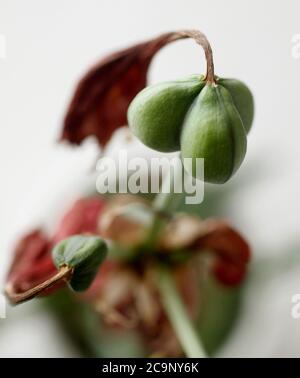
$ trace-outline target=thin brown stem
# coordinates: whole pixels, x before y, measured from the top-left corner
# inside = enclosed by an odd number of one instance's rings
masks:
[[[19,293],[15,291],[14,285],[12,283],[8,283],[5,289],[5,293],[9,300],[11,304],[15,305],[29,300],[43,293],[47,289],[52,287],[60,282],[68,280],[72,275],[74,269],[64,264],[54,276],[38,285],[24,292]]]
[[[197,30],[184,30],[178,32],[178,35],[182,37],[183,38],[193,38],[204,50],[206,59],[207,67],[206,76],[205,78],[208,83],[215,83],[214,70],[213,55],[212,51],[211,46],[206,36],[201,32]]]
[[[211,46],[206,36],[201,32],[197,30],[181,30],[183,31],[172,32],[174,33],[169,33],[169,40],[170,42],[175,41],[179,39],[190,38],[194,39],[203,49],[205,54],[207,68],[206,73],[205,79],[207,83],[215,83],[214,68],[213,55]]]

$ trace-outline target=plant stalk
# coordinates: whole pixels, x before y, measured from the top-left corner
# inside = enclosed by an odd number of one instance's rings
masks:
[[[180,38],[193,38],[203,49],[205,54],[207,70],[206,71],[206,75],[205,79],[207,83],[214,84],[215,82],[214,68],[213,55],[212,49],[210,44],[206,36],[201,32],[197,30],[184,30],[176,32],[175,33],[175,37],[176,35]],[[176,40],[176,38],[173,39]]]
[[[154,210],[152,223],[150,226],[146,240],[146,245],[149,249],[153,249],[156,245],[160,234],[166,224],[167,224],[168,218],[167,216],[162,217],[162,213],[163,214],[171,216],[181,203],[184,195],[184,191],[182,188],[182,193],[175,193],[173,189],[174,189],[178,180],[182,181],[183,174],[183,170],[182,163],[178,159],[175,165],[170,169],[168,173],[163,179],[163,180],[160,192],[156,196],[152,205]]]
[[[184,304],[179,294],[173,277],[170,271],[165,267],[160,267],[158,271],[157,284],[165,310],[186,356],[192,358],[205,358],[207,356],[194,326],[187,312]]]

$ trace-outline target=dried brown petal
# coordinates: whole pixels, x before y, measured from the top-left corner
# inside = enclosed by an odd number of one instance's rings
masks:
[[[76,234],[85,233],[89,233],[96,234],[98,230],[98,224],[99,218],[101,211],[104,206],[104,201],[100,196],[96,197],[83,198],[76,201],[68,212],[65,214],[60,222],[56,232],[53,238],[54,244],[68,237]]]
[[[198,217],[190,215],[180,214],[172,218],[170,222],[165,229],[160,239],[160,248],[163,250],[169,250],[176,249],[185,248],[191,245],[197,239],[201,236],[207,234],[207,227],[204,221],[203,221]]]
[[[229,261],[225,259],[219,258],[215,263],[212,270],[214,275],[218,280],[220,282],[227,286],[234,286],[238,285],[242,282],[245,277],[247,269],[247,264],[235,262],[235,263]]]
[[[224,221],[215,219],[209,219],[204,221],[207,227],[207,233],[195,241],[195,246],[202,248],[207,248],[212,249],[218,252],[219,256],[225,259],[232,261],[238,261],[241,263],[247,263],[250,258],[250,249],[248,244],[242,236],[233,228]]]
[[[107,272],[105,280],[103,280],[101,285],[98,285],[97,295],[94,301],[94,306],[97,312],[101,313],[106,323],[112,326],[117,327],[132,328],[137,327],[139,320],[134,303],[133,293],[139,283],[139,279],[133,270],[127,269],[115,263],[114,269],[111,269]]]
[[[212,219],[202,220],[195,216],[180,214],[172,218],[162,234],[159,243],[159,248],[161,252],[171,253],[169,252],[176,249],[183,249],[201,251],[209,250],[215,254],[215,262],[212,267],[212,272],[219,281],[227,285],[237,285],[242,281],[246,273],[247,266],[250,256],[250,249],[245,239],[233,228],[227,222],[216,219]],[[145,224],[127,217],[123,210],[126,208],[126,202],[118,206],[108,207],[101,220],[102,228],[104,235],[124,245],[137,245],[143,240],[145,233]]]
[[[57,271],[52,261],[50,253],[52,246],[51,241],[45,236],[41,230],[35,230],[21,238],[15,249],[14,259],[7,277],[7,282],[13,287],[15,292],[23,292],[39,284],[52,276]],[[51,288],[52,292],[55,288]]]
[[[177,248],[185,248],[191,250],[209,250],[214,252],[217,258],[213,268],[213,272],[217,279],[221,282],[228,285],[235,285],[240,283],[245,276],[247,264],[250,257],[250,249],[248,244],[244,238],[233,228],[224,221],[216,219],[209,219],[201,221],[199,218],[187,215],[179,215],[172,220],[166,229],[161,239],[160,245],[163,250],[169,250]]]
[[[130,103],[140,90],[141,91],[147,84],[147,74],[149,66],[154,56],[162,47],[171,42],[179,39],[188,38],[192,38],[204,48],[208,68],[214,66],[210,60],[212,56],[209,44],[206,38],[201,32],[193,30],[178,31],[166,33],[142,43],[137,44],[128,48],[109,55],[103,59],[88,72],[80,81],[76,89],[65,117],[63,130],[61,139],[66,140],[74,144],[79,144],[87,137],[92,135],[96,137],[100,145],[103,146],[108,142],[111,136],[116,129],[127,124],[127,110]]]
[[[102,214],[99,224],[102,236],[112,240],[124,246],[132,246],[140,244],[144,240],[146,228],[146,224],[135,218],[135,207],[132,206],[144,206],[140,208],[142,212],[144,207],[145,212],[150,209],[149,204],[140,197],[128,194],[113,196],[113,200],[109,201]]]
[[[171,40],[174,33],[167,33],[158,37],[112,54],[103,59],[84,76],[80,81],[76,89],[65,118],[63,132],[61,138],[75,144],[80,144],[86,136],[95,135],[102,147],[106,144],[115,130],[127,123],[126,115],[128,106],[137,93],[146,86],[146,78],[149,65],[153,57],[157,51]]]
[[[207,220],[208,231],[209,230],[207,234],[196,241],[194,247],[199,248],[207,248],[216,252],[218,258],[213,268],[213,272],[217,279],[225,285],[234,286],[239,284],[244,279],[250,257],[250,249],[248,244],[244,238],[235,230],[232,228],[225,222],[218,220]]]
[[[165,355],[178,356],[182,354],[182,350],[166,315],[160,300],[160,296],[156,287],[156,274],[153,274],[153,265],[145,265],[143,272],[137,273],[134,267],[125,266],[114,261],[107,260],[101,267],[101,277],[98,277],[98,283],[94,285],[93,291],[88,290],[89,294],[85,293],[83,297],[93,302],[95,310],[99,313],[106,324],[112,327],[131,329],[135,329],[139,331],[149,349],[150,353],[154,353],[160,356]],[[174,276],[178,285],[179,290],[190,314],[194,319],[197,314],[198,302],[199,295],[197,283],[199,278],[196,273],[194,265],[191,263],[180,267],[174,270]]]

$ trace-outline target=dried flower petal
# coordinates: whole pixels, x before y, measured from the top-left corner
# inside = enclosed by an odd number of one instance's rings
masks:
[[[250,249],[244,238],[234,229],[224,221],[215,219],[202,220],[196,217],[188,215],[179,215],[172,220],[166,229],[161,239],[160,243],[162,250],[169,250],[179,248],[186,248],[190,250],[210,250],[214,252],[216,256],[216,261],[213,267],[213,273],[219,281],[227,285],[236,285],[240,283],[245,276],[247,264],[250,257]]]
[[[93,303],[95,309],[108,326],[129,329],[135,329],[139,331],[150,351],[155,354],[162,355],[180,356],[182,351],[160,301],[160,296],[155,285],[156,274],[153,274],[153,265],[145,265],[144,269],[138,273],[131,267],[107,260],[101,267],[102,275],[99,274],[98,284],[94,281],[94,290],[89,289],[82,297],[87,299]],[[174,275],[183,299],[191,316],[194,318],[197,314],[199,296],[197,283],[199,278],[196,271],[193,262],[180,267],[174,271]],[[168,334],[167,338],[162,336]]]
[[[55,244],[56,243],[68,237],[76,234],[85,233],[97,233],[98,229],[98,223],[100,212],[104,206],[104,202],[102,198],[98,197],[91,197],[89,198],[83,198],[76,201],[68,212],[65,214],[60,222],[56,232],[53,238]]]
[[[112,240],[124,246],[134,246],[140,244],[144,240],[146,228],[153,213],[153,212],[149,204],[140,197],[129,195],[120,195],[115,197],[113,201],[106,206],[101,216],[100,225],[102,236]]]
[[[8,273],[7,282],[8,286],[13,286],[15,292],[22,292],[26,291],[48,279],[55,274],[57,270],[51,258],[51,252],[52,248],[56,243],[65,238],[74,234],[87,233],[96,233],[98,226],[98,220],[100,212],[103,206],[104,202],[100,197],[95,198],[91,197],[78,200],[67,213],[63,218],[53,238],[50,238],[40,230],[34,230],[22,238],[18,243],[15,250],[12,264]],[[42,294],[48,294],[58,289],[62,285],[57,285],[46,291]]]
[[[39,284],[53,275],[57,271],[50,256],[50,251],[52,247],[52,243],[41,230],[35,230],[24,236],[19,242],[16,247],[14,255],[14,259],[7,277],[7,282],[12,286],[16,292],[23,292]]]
[[[127,109],[130,103],[137,93],[145,87],[147,83],[147,71],[153,57],[162,47],[171,42],[178,39],[192,37],[184,32],[169,32],[161,35],[155,38],[109,55],[103,59],[84,76],[80,81],[76,89],[65,117],[63,130],[61,140],[67,140],[74,144],[79,144],[87,137],[92,135],[96,137],[100,145],[103,146],[107,143],[114,131],[118,128],[127,124]]]
[[[191,251],[195,250],[199,251],[208,250],[213,252],[216,258],[213,266],[212,271],[216,278],[222,283],[229,286],[234,286],[239,284],[243,279],[246,273],[247,266],[250,256],[250,249],[245,239],[225,221],[214,219],[201,220],[199,217],[189,215],[181,214],[174,217],[169,223],[162,234],[159,243],[159,249],[168,253],[173,250],[180,249],[187,249]],[[105,214],[101,221],[103,228],[104,235],[122,244],[128,245],[135,245],[140,243],[143,237],[146,225],[142,222],[138,222],[126,215],[126,201],[119,206],[107,207]]]
[[[225,259],[219,258],[215,263],[212,270],[214,275],[218,280],[220,282],[227,286],[234,286],[238,285],[242,282],[245,277],[247,269],[247,264],[240,263],[233,263]]]
[[[208,233],[195,242],[195,247],[200,248],[207,248],[216,252],[218,258],[213,268],[213,272],[219,281],[226,285],[233,286],[237,285],[244,279],[250,257],[250,249],[248,244],[242,236],[225,222],[218,220],[207,220]]]

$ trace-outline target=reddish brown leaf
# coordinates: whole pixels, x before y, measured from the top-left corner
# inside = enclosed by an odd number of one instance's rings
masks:
[[[76,89],[65,117],[63,132],[61,138],[75,144],[79,144],[88,136],[93,135],[96,137],[100,145],[104,146],[108,141],[114,131],[118,128],[127,124],[127,109],[130,103],[137,93],[146,86],[148,68],[154,55],[165,45],[174,40],[188,37],[183,34],[177,33],[167,33],[158,37],[117,52],[110,55],[103,59],[84,76],[80,81]]]

